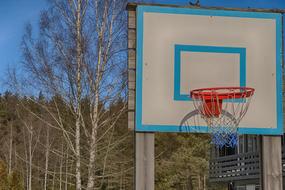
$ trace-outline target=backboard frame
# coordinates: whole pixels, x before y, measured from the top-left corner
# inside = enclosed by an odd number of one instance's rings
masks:
[[[137,25],[136,66],[136,91],[135,130],[139,132],[197,132],[197,127],[199,132],[204,133],[208,133],[208,127],[204,126],[194,126],[193,129],[181,130],[181,126],[177,125],[146,125],[142,123],[142,85],[143,81],[142,77],[143,67],[143,38],[144,18],[143,14],[146,12],[168,14],[188,14],[214,16],[223,16],[247,18],[262,18],[275,19],[276,23],[276,87],[277,93],[276,91],[277,119],[277,128],[239,128],[239,134],[258,134],[279,135],[283,133],[283,126],[282,83],[282,64],[283,60],[282,53],[283,48],[282,23],[282,15],[278,13],[240,11],[220,10],[202,9],[180,8],[138,5],[137,10]],[[175,86],[174,97],[176,97],[182,101],[189,101],[188,97],[183,94],[179,94],[179,88]],[[221,47],[204,47],[199,50],[199,46],[197,51],[227,51],[227,49],[218,49]],[[241,57],[245,56],[241,47],[236,53],[240,53]],[[245,85],[245,80],[241,79],[241,85]],[[183,47],[183,44],[178,44],[177,47]],[[179,83],[179,77],[174,79]],[[179,58],[175,58],[175,62],[180,60]]]

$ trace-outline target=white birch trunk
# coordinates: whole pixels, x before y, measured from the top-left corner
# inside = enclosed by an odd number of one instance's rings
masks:
[[[90,190],[94,188],[94,182],[95,178],[94,173],[95,163],[95,159],[96,147],[95,149],[96,143],[94,143],[96,140],[96,135],[97,131],[95,130],[93,131],[92,132],[92,136],[91,140],[92,140],[90,153],[89,168],[88,167],[89,172],[87,188],[87,190]]]
[[[98,125],[98,114],[99,94],[99,90],[101,79],[101,75],[102,75],[101,71],[103,71],[104,65],[103,67],[104,64],[102,60],[103,44],[103,37],[105,32],[106,24],[107,17],[108,3],[105,3],[103,19],[101,29],[100,27],[98,46],[99,46],[98,51],[98,58],[97,67],[96,78],[95,83],[93,87],[95,97],[94,106],[94,107],[91,114],[92,125],[91,140],[90,149],[90,153],[88,169],[88,177],[87,190],[92,190],[94,189],[95,179],[95,172],[94,174],[95,168],[96,144]]]
[[[69,157],[68,154],[68,150],[67,148],[66,154],[65,169],[65,190],[68,190],[68,174],[67,176],[68,168],[68,161]]]
[[[78,120],[76,120],[76,146],[75,144],[76,148],[76,190],[81,190],[82,186],[81,188],[81,168],[80,151],[80,124]]]
[[[8,173],[10,176],[12,169],[12,159],[13,145],[13,128],[11,123],[9,123],[10,127],[10,133],[9,148],[9,160]]]
[[[52,186],[52,190],[55,190],[55,170],[53,174]]]
[[[26,166],[25,168],[26,172],[25,170],[26,174],[26,180],[25,178],[26,182],[26,189],[29,189],[29,167],[28,163],[29,162],[25,162],[25,166]],[[25,154],[25,160],[27,161],[28,159],[28,152],[27,147],[26,136],[24,132],[24,142],[25,152],[24,150]]]
[[[29,135],[29,140],[28,138],[29,142],[28,141],[29,145],[28,149],[29,153],[29,157],[28,159],[29,159],[28,163],[29,167],[28,172],[29,170],[28,177],[28,190],[32,190],[32,146],[33,134],[32,130],[30,130]]]
[[[59,178],[60,176],[59,183],[59,190],[62,190],[62,173],[63,159],[64,155],[63,150],[63,145],[62,143],[61,153],[62,155],[60,159],[60,166],[59,170],[60,168],[59,175],[60,175]]]
[[[77,68],[76,85],[77,89],[76,100],[76,118],[75,125],[76,129],[75,134],[75,142],[76,162],[76,190],[81,190],[82,188],[81,175],[81,150],[80,152],[81,147],[80,143],[81,127],[81,101],[82,85],[81,87],[82,78],[81,74],[82,70],[82,38],[81,34],[82,26],[82,19],[81,14],[82,4],[82,0],[77,0],[76,15],[76,56]]]
[[[49,127],[47,127],[46,141],[46,145],[45,160],[45,166],[44,181],[44,190],[47,190],[47,187],[48,173],[49,157],[49,151],[50,147],[49,138]]]

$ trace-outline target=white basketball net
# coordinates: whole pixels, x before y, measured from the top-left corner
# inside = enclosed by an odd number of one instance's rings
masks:
[[[229,89],[224,88],[222,89],[207,90],[207,98],[200,96],[192,96],[193,102],[195,107],[203,119],[207,124],[212,137],[212,143],[220,147],[226,146],[229,147],[235,147],[238,142],[238,126],[240,122],[246,113],[248,109],[254,91],[242,94],[240,89]],[[223,94],[223,97],[221,98],[220,94]],[[203,93],[206,91],[204,90],[200,92]]]

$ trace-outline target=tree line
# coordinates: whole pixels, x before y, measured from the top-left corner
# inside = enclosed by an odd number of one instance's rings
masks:
[[[72,126],[74,119],[71,112],[60,97],[54,97],[49,100],[39,93],[38,97],[22,97],[9,91],[0,96],[0,137],[1,141],[0,158],[0,189],[6,190],[37,189],[76,189],[76,158],[75,154],[71,149],[69,143],[65,138],[65,133],[74,133],[75,129]],[[189,190],[222,189],[221,186],[211,185],[208,180],[208,165],[210,148],[209,137],[204,135],[166,133],[168,134],[156,134],[156,175],[155,179],[156,189],[162,190],[169,189]],[[104,113],[100,122],[109,122],[98,130],[98,136],[96,157],[95,180],[94,189],[121,189],[128,190],[134,188],[134,132],[127,130],[127,109],[122,113],[118,119],[113,116],[117,114],[123,109],[125,102],[121,99],[106,108],[102,108]],[[86,184],[88,177],[88,156],[90,153],[88,139],[86,139],[85,134],[81,134],[81,165],[80,169],[81,173],[82,189],[87,189]],[[63,123],[64,131],[56,126],[58,122],[52,118],[52,114],[57,114],[59,108],[66,111],[61,111]],[[88,106],[89,102],[85,99],[82,103],[84,109],[84,115],[89,113]],[[115,124],[110,126],[109,120],[116,120]],[[88,123],[87,129],[91,128]],[[52,106],[56,104],[58,108]],[[46,107],[50,107],[47,112]],[[53,113],[48,112],[53,109]]]

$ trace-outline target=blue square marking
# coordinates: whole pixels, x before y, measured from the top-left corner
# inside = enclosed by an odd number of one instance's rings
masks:
[[[246,48],[240,47],[230,47],[212,46],[190,45],[184,45],[176,44],[174,50],[175,48],[174,59],[174,100],[179,101],[191,101],[189,94],[182,94],[181,91],[181,53],[184,52],[201,52],[208,53],[235,54],[239,54],[240,60],[239,59],[240,69],[240,84],[241,88],[246,86]]]

